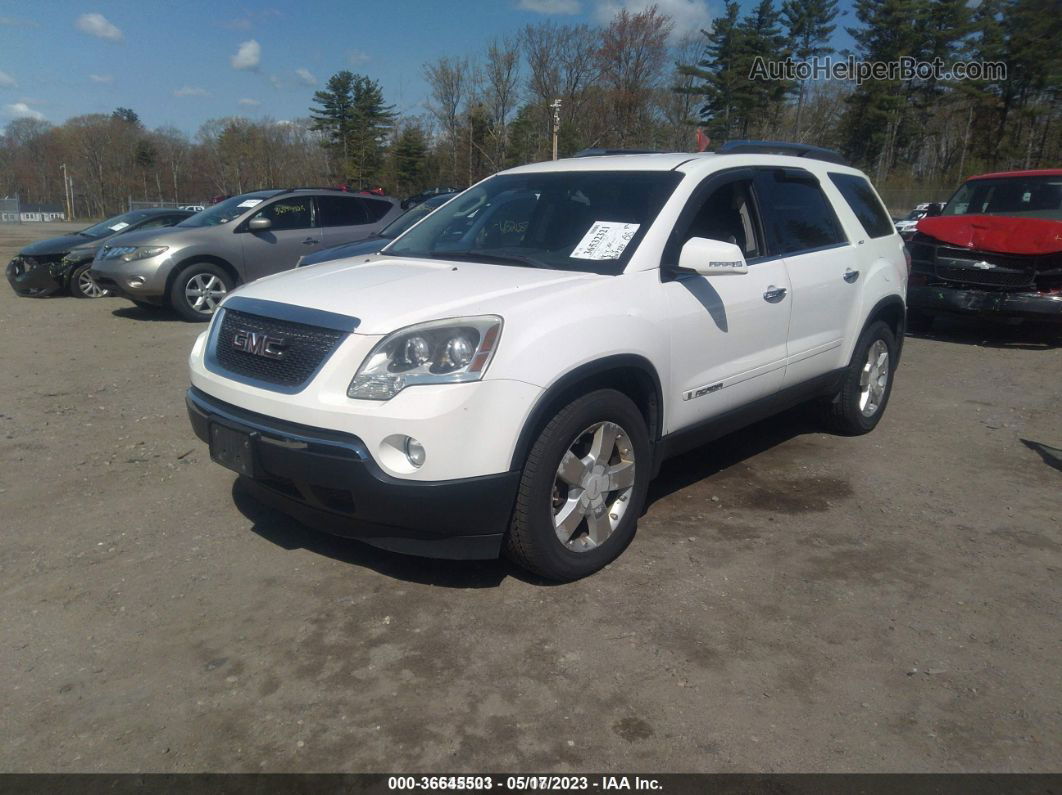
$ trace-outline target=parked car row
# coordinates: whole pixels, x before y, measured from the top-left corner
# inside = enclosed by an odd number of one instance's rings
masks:
[[[939,214],[944,204],[937,202],[919,203],[910,213],[903,218],[895,222],[896,229],[906,241],[914,232],[918,221],[926,217],[931,217]]]

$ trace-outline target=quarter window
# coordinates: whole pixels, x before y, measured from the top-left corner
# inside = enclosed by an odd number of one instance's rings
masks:
[[[760,175],[761,189],[758,193],[761,205],[764,210],[767,232],[774,254],[788,254],[840,244],[847,241],[836,215],[818,183],[810,173],[797,170],[775,169]]]
[[[319,196],[317,200],[321,215],[322,226],[329,227],[364,225],[369,222],[362,201],[354,197],[328,196]]]
[[[392,206],[389,202],[372,199],[359,199],[365,210],[369,223],[375,223],[384,217],[390,210]]]
[[[868,181],[863,177],[847,174],[829,173],[830,179],[838,189],[860,222],[867,234],[872,238],[884,237],[894,233],[895,229],[891,220]]]

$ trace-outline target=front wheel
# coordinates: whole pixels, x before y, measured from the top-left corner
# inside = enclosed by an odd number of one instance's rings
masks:
[[[71,273],[68,281],[70,294],[77,298],[99,298],[107,295],[108,291],[97,283],[90,273],[92,262],[88,262],[75,268]]]
[[[856,345],[850,362],[844,373],[840,390],[826,404],[826,420],[831,429],[844,435],[859,435],[867,433],[874,429],[883,415],[891,392],[896,363],[896,343],[894,334],[886,322],[878,321],[865,328]]]
[[[198,263],[187,266],[179,272],[170,289],[169,299],[172,307],[185,320],[196,322],[205,322],[209,320],[225,296],[233,287],[232,279],[222,268],[211,263]]]
[[[649,440],[645,420],[634,402],[618,391],[608,389],[591,392],[561,409],[541,432],[526,460],[506,544],[506,555],[517,564],[550,580],[569,581],[591,574],[615,559],[632,539],[645,498],[651,469]]]

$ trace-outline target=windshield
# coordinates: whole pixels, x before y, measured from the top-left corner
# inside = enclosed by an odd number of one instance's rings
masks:
[[[925,210],[913,210],[902,220],[909,221],[919,220],[927,214]]]
[[[78,234],[97,239],[117,233],[131,226],[147,217],[150,214],[142,211],[132,211],[111,218],[82,230]]]
[[[981,214],[1038,218],[1052,220],[1062,220],[1062,176],[1037,176],[973,180],[962,185],[944,208],[942,215],[948,216],[974,214]]]
[[[379,233],[382,238],[396,238],[451,198],[448,194],[445,198],[439,197],[431,199],[416,206],[394,220]]]
[[[615,275],[622,272],[659,211],[683,176],[673,171],[649,172],[582,171],[497,175],[457,196],[386,248],[384,253],[391,255],[473,261]]]
[[[199,212],[176,225],[179,227],[204,227],[221,225],[230,222],[275,193],[267,190],[254,193],[249,193],[227,199]]]

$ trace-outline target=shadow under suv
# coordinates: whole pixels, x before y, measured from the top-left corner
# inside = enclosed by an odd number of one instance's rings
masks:
[[[300,256],[324,248],[373,235],[402,213],[397,200],[322,189],[262,190],[233,197],[203,211],[167,230],[128,234],[98,251],[90,273],[100,286],[139,305],[168,305],[189,321],[208,321],[225,295],[237,285],[294,267]]]

